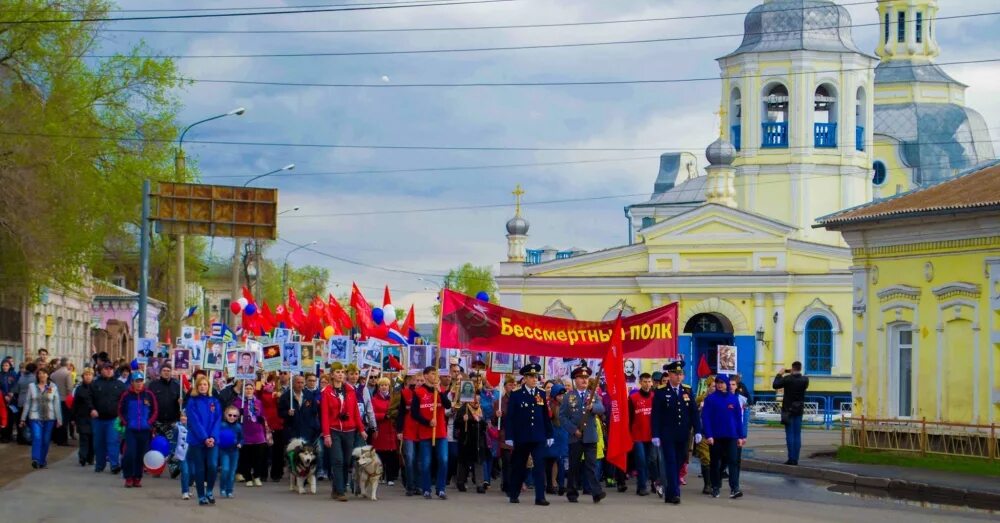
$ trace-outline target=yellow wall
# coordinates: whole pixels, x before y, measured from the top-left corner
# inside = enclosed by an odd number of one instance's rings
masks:
[[[881,161],[886,165],[887,175],[885,183],[879,186],[873,186],[874,198],[885,198],[900,193],[909,191],[913,187],[912,178],[913,170],[902,163],[899,153],[899,142],[878,135],[875,142],[874,161]]]

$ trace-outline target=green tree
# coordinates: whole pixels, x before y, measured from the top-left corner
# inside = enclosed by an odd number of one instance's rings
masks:
[[[470,263],[466,263],[461,266],[448,272],[443,281],[444,287],[464,294],[474,296],[481,291],[487,292],[490,296],[492,301],[496,301],[495,295],[497,288],[495,280],[492,273],[492,269],[488,266],[475,266]],[[440,318],[440,304],[434,304],[434,314]]]
[[[29,296],[42,285],[72,285],[81,281],[85,273],[81,268],[102,266],[107,240],[124,234],[137,243],[142,179],[165,180],[173,178],[170,143],[176,135],[175,116],[179,105],[172,91],[179,86],[172,60],[141,58],[152,53],[143,43],[107,59],[82,58],[101,48],[100,22],[73,22],[69,20],[106,18],[112,4],[105,0],[6,0],[0,14],[0,164],[0,293]],[[56,23],[31,23],[43,20],[60,20]]]
[[[299,298],[304,304],[311,300],[314,296],[318,296],[326,300],[328,292],[327,291],[329,284],[330,274],[328,269],[311,265],[306,265],[295,269],[289,268],[289,276],[288,278],[289,286],[294,289]]]

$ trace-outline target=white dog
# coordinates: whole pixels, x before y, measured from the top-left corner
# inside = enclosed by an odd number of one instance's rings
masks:
[[[316,447],[300,438],[293,438],[286,447],[286,457],[290,475],[290,491],[298,490],[298,494],[304,494],[307,484],[311,494],[316,494],[316,472],[318,465],[318,453]]]
[[[352,454],[354,459],[354,474],[353,478],[356,492],[358,496],[368,496],[371,501],[377,501],[377,491],[379,483],[383,475],[383,465],[377,453],[371,445],[355,448]]]

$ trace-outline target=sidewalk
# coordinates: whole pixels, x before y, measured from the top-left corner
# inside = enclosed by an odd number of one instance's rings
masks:
[[[830,457],[840,444],[840,431],[803,430],[803,444],[799,466],[788,466],[783,464],[787,458],[783,430],[778,428],[751,427],[747,448],[749,452],[745,451],[742,469],[749,471],[771,473],[825,481],[867,491],[879,490],[890,496],[895,497],[991,509],[1000,509],[1000,478],[896,466],[860,464],[839,462]]]

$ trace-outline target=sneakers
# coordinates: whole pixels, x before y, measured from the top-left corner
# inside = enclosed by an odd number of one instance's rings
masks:
[[[126,478],[124,481],[124,488],[132,488],[133,486],[133,482],[132,478]]]
[[[209,503],[214,505],[216,502],[215,497],[210,495],[206,497]]]
[[[720,493],[719,489],[712,488],[711,497],[714,498],[718,498],[720,497]]]
[[[603,491],[593,496],[593,502],[596,504],[601,502],[606,496],[606,492]]]
[[[181,498],[183,500],[190,500],[190,494],[186,492],[183,492]]]
[[[208,501],[207,498],[199,498],[198,502],[200,506],[203,506],[208,505]]]
[[[664,490],[662,485],[657,485],[655,490],[658,496],[658,497],[663,498],[664,496]]]
[[[133,487],[137,488],[141,488],[142,487],[141,482],[141,478],[135,478],[133,481]]]
[[[550,502],[544,499],[540,499],[542,500],[536,500],[535,503],[536,506],[549,506]]]
[[[245,486],[248,487],[254,487],[254,483],[251,479],[251,481],[246,481]]]
[[[432,496],[430,492],[425,491],[424,493],[423,491],[423,498],[429,500],[433,497]]]
[[[34,460],[32,460],[31,463],[32,468],[34,469],[38,469],[40,466],[38,461]]]
[[[122,470],[120,466],[112,466],[111,469],[111,474],[118,475]]]
[[[742,497],[743,495],[742,491],[738,489],[731,491],[731,493],[729,496],[730,499],[737,499]]]
[[[262,481],[258,478],[259,479],[254,479],[253,484],[256,487],[261,487],[262,485]]]
[[[438,498],[442,500],[446,500],[448,498],[444,490],[438,492]]]
[[[395,482],[393,481],[388,481],[387,484],[387,486],[394,486],[395,484]]]
[[[476,493],[479,494],[485,494],[486,490],[487,489],[483,486],[477,486],[476,489]]]
[[[339,502],[347,502],[348,500],[347,496],[344,494],[338,494],[335,499]]]

